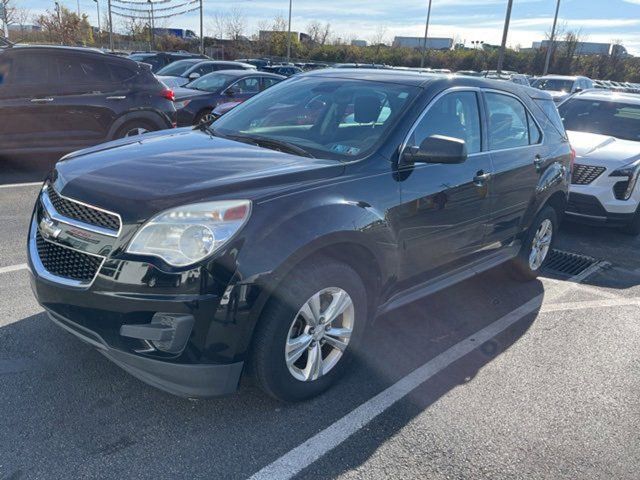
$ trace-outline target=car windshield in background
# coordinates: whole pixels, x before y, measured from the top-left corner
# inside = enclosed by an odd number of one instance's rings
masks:
[[[421,88],[380,82],[311,77],[305,77],[280,83],[269,89],[269,94],[257,95],[225,115],[214,123],[215,131],[224,136],[268,139],[293,145],[318,158],[348,160],[364,156],[385,136],[402,112],[420,92]]]
[[[562,104],[559,108],[560,114],[567,130],[601,134],[627,140],[640,141],[640,105],[618,102],[581,99],[574,99]]]
[[[190,67],[199,62],[203,60],[199,59],[193,60],[191,58],[186,60],[180,60],[172,63],[164,67],[157,72],[157,75],[164,76],[180,76],[186,72]]]
[[[554,91],[571,92],[574,83],[575,82],[571,80],[555,79],[541,79],[534,82],[533,87],[541,90]]]
[[[223,73],[216,72],[216,73],[206,75],[195,80],[185,85],[185,88],[187,88],[209,92],[217,92],[226,85],[233,76],[223,74]]]

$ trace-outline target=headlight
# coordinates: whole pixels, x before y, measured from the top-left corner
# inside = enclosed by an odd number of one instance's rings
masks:
[[[640,172],[640,159],[639,159],[625,166],[618,169],[611,173],[610,177],[627,177],[629,180],[627,189],[624,194],[623,199],[628,200],[631,196],[637,183]]]
[[[181,101],[178,101],[174,102],[174,107],[175,105],[176,110],[181,109],[187,106],[191,101],[192,100],[185,100]]]
[[[228,201],[218,201],[188,205],[169,210],[154,217],[142,226],[126,250],[130,253],[156,256],[161,258],[169,264],[177,267],[186,266],[197,262],[210,255],[226,243],[244,225],[250,214],[251,202],[247,200],[232,200]]]

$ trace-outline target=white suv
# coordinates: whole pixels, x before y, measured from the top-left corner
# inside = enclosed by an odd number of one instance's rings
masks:
[[[636,235],[640,234],[640,191],[637,178],[640,174],[640,95],[602,91],[589,91],[574,95],[558,107],[571,143],[577,154],[573,172],[567,215],[572,218],[593,223],[621,226],[629,233]]]

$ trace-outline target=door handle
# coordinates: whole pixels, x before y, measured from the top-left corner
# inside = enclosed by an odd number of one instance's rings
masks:
[[[126,96],[109,96],[105,98],[108,100],[122,100],[126,99]]]
[[[473,179],[474,184],[478,187],[483,187],[486,181],[487,181],[492,177],[491,173],[486,173],[483,171],[479,171]]]
[[[53,101],[54,99],[51,97],[48,97],[44,98],[34,98],[29,101],[32,103],[48,103]]]
[[[534,157],[534,164],[537,172],[539,173],[542,169],[543,163],[544,165],[544,161],[539,154]]]

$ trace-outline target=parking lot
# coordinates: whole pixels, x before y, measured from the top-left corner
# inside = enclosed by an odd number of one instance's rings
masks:
[[[140,382],[49,321],[31,294],[24,247],[30,213],[45,167],[43,161],[3,169],[0,185],[0,219],[4,226],[0,234],[0,406],[0,477],[10,479],[32,478],[227,478],[391,478],[636,478],[640,456],[640,362],[637,354],[640,348],[640,240],[611,230],[566,224],[556,247],[593,257],[598,261],[584,273],[573,277],[550,274],[529,284],[514,283],[500,268],[379,318],[370,330],[358,367],[327,394],[294,406],[273,401],[245,379],[237,395],[200,401],[175,398]]]

